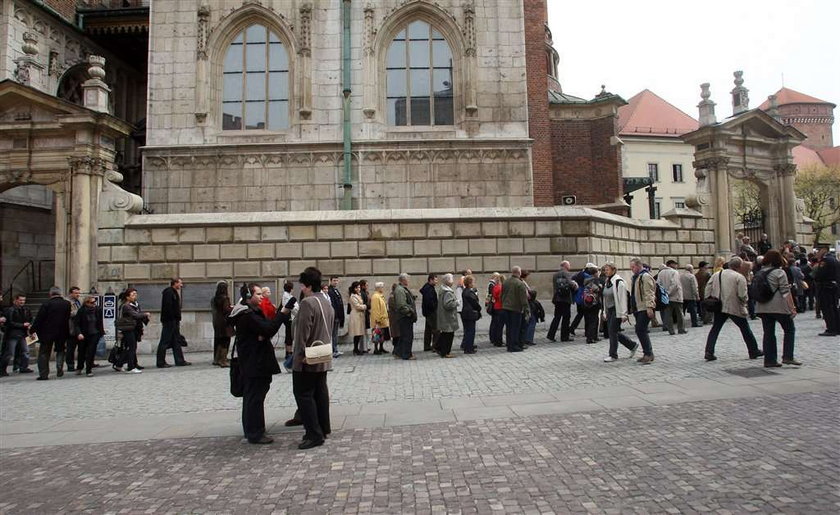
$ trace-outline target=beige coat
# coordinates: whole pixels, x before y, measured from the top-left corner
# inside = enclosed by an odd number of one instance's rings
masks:
[[[351,294],[350,299],[351,310],[349,317],[348,335],[352,337],[357,336],[363,336],[366,334],[365,321],[365,313],[367,308],[360,295],[358,294]]]
[[[679,273],[679,277],[682,287],[684,301],[699,300],[699,291],[697,279],[692,273],[686,270],[681,270]]]
[[[707,284],[705,290],[706,297],[713,296],[719,298],[722,302],[722,312],[730,315],[744,318],[748,316],[747,302],[748,298],[746,278],[740,273],[732,270],[726,269],[713,275]]]
[[[326,372],[330,367],[330,363],[307,365],[303,363],[305,356],[305,347],[310,345],[317,340],[327,343],[332,343],[332,330],[334,318],[334,311],[328,296],[320,292],[303,299],[300,303],[300,307],[295,324],[295,328],[293,352],[293,370],[297,372]]]
[[[636,311],[644,311],[648,309],[655,309],[656,305],[655,292],[655,281],[650,273],[644,272],[635,277],[636,284],[634,289],[632,279],[629,286],[635,297]]]

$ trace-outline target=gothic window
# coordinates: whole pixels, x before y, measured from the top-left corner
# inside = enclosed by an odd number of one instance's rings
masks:
[[[417,20],[407,24],[396,35],[389,46],[386,58],[386,95],[388,124],[394,126],[417,126],[454,125],[454,110],[453,57],[449,44],[440,32],[427,22]]]
[[[222,121],[222,130],[249,130],[256,129],[281,130],[289,127],[289,63],[288,54],[278,35],[261,24],[253,24],[238,34],[229,45],[225,56],[223,72]]]

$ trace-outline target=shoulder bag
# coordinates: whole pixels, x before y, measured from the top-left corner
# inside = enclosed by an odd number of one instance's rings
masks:
[[[712,313],[718,313],[722,311],[722,301],[720,297],[722,297],[722,270],[719,274],[719,288],[718,297],[709,296],[702,300],[702,304],[705,311]]]
[[[324,342],[320,340],[314,340],[311,345],[306,346],[304,350],[305,351],[304,364],[311,365],[330,363],[332,359],[332,346],[331,342]],[[324,323],[324,327],[328,329],[322,305],[320,301],[317,301],[322,317]]]

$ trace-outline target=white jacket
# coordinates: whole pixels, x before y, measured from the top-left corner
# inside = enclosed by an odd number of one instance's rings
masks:
[[[628,312],[629,308],[628,303],[628,298],[629,286],[625,280],[623,279],[616,272],[611,279],[614,290],[614,294],[616,314],[616,318],[620,320],[628,316]]]
[[[661,269],[658,275],[657,280],[661,288],[668,292],[670,302],[683,303],[683,291],[677,270],[666,266],[665,268]]]

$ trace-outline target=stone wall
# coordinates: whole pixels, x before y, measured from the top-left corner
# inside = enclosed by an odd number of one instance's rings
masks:
[[[15,279],[14,293],[28,293],[32,289],[33,279],[35,287],[45,289],[51,287],[54,279],[55,231],[55,215],[48,209],[0,202],[0,290],[4,290],[10,286],[13,276],[17,273],[30,261],[34,261],[34,278],[30,268]],[[5,299],[3,304],[8,305],[11,299]]]
[[[158,215],[134,215],[123,226],[103,224],[99,231],[99,287],[103,291],[110,287],[118,291],[129,285],[164,285],[170,277],[181,276],[187,284],[210,284],[220,279],[238,283],[259,278],[275,287],[285,278],[295,278],[306,266],[317,266],[325,274],[338,274],[347,281],[360,278],[392,284],[400,272],[412,273],[415,288],[421,285],[427,273],[455,272],[471,267],[482,286],[492,272],[508,272],[515,264],[533,272],[529,282],[546,299],[550,294],[550,279],[562,260],[568,259],[576,269],[588,262],[615,261],[621,269],[627,269],[630,256],[639,255],[655,267],[668,258],[695,263],[712,258],[714,247],[710,222],[689,209],[671,213],[667,219],[644,222],[585,208],[546,208],[484,209],[375,210],[343,212],[254,213]],[[183,325],[192,349],[208,349],[212,333],[207,310],[189,311]],[[158,324],[151,324],[145,346],[156,343]]]

